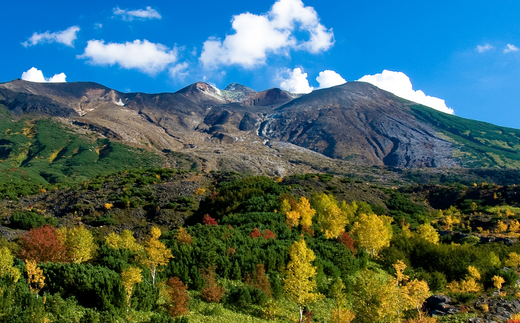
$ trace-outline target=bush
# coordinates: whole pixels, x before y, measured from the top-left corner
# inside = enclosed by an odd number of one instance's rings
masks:
[[[18,212],[13,214],[10,218],[10,227],[16,229],[28,230],[40,227],[48,224],[52,226],[56,226],[58,224],[58,220],[54,218],[46,217],[35,212]]]

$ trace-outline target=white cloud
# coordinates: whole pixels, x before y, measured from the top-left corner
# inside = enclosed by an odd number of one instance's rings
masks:
[[[288,69],[283,72],[284,74],[288,74],[289,77],[287,79],[281,78],[280,88],[283,90],[294,93],[309,93],[313,91],[313,87],[310,86],[307,77],[307,73],[303,73],[302,68],[296,68],[292,71]]]
[[[482,53],[490,50],[494,48],[493,46],[489,44],[484,44],[486,45],[477,45],[477,51],[480,53]]]
[[[47,83],[45,82],[57,83],[66,82],[66,75],[63,73],[57,74],[52,77],[48,79],[44,78],[43,72],[34,67],[33,67],[27,71],[22,73],[21,79],[24,80],[34,82]]]
[[[507,44],[503,51],[505,53],[514,52],[518,52],[519,50],[519,48],[514,45],[510,44]]]
[[[66,82],[66,75],[63,73],[59,73],[61,74],[56,74],[48,80],[48,82],[55,83],[62,83]]]
[[[301,0],[278,0],[267,14],[259,15],[244,13],[232,17],[232,27],[236,33],[227,36],[223,41],[217,38],[210,38],[204,43],[200,60],[205,67],[215,67],[219,65],[229,65],[236,64],[248,68],[265,63],[267,55],[271,53],[288,54],[289,49],[304,50],[314,53],[328,50],[334,43],[332,30],[327,28],[320,23],[318,15],[314,8],[305,6]],[[301,31],[308,32],[309,40],[298,40],[294,34],[297,27]]]
[[[88,59],[91,64],[98,65],[113,65],[117,64],[126,69],[136,69],[145,73],[152,75],[164,70],[170,65],[177,61],[177,50],[169,48],[161,44],[152,43],[147,40],[134,40],[133,42],[119,43],[111,43],[105,44],[104,40],[89,40],[82,55],[76,56],[79,58]]]
[[[77,33],[81,29],[77,26],[71,26],[65,30],[57,32],[51,33],[48,30],[44,33],[35,33],[26,41],[21,44],[25,47],[32,46],[41,43],[51,43],[55,42],[63,44],[74,48],[73,42],[77,39]]]
[[[95,29],[102,29],[103,28],[103,24],[99,23],[95,23],[94,25]]]
[[[380,74],[362,76],[359,81],[370,83],[382,89],[392,93],[398,96],[427,106],[446,113],[454,114],[454,110],[446,106],[445,101],[438,98],[425,95],[423,91],[417,90],[418,91],[413,90],[412,84],[408,76],[401,72],[396,72],[385,70]]]
[[[327,70],[320,72],[318,78],[317,76],[316,81],[320,84],[319,88],[327,88],[339,85],[346,83],[346,82],[339,74],[334,71],[330,70]]]
[[[146,9],[131,10],[125,9],[121,9],[118,7],[114,8],[113,11],[114,15],[119,16],[121,16],[122,19],[126,21],[131,21],[135,19],[143,20],[150,19],[160,19],[163,17],[154,9],[147,5]]]
[[[190,65],[186,62],[182,62],[184,63],[180,63],[170,68],[169,71],[170,76],[175,79],[181,79],[190,74],[189,73],[187,70],[189,66]]]

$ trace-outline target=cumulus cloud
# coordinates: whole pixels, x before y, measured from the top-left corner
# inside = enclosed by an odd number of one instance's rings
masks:
[[[229,65],[236,64],[248,68],[265,63],[266,58],[269,53],[287,54],[290,49],[303,50],[314,53],[328,50],[334,42],[332,29],[328,29],[321,24],[317,12],[311,7],[305,6],[301,0],[278,0],[267,14],[257,15],[250,13],[243,13],[232,17],[232,27],[236,33],[227,36],[223,41],[217,38],[210,38],[204,43],[200,59],[205,67],[215,67],[219,65]],[[294,33],[298,29],[309,34],[308,40],[298,40]]]
[[[477,50],[479,53],[483,53],[490,50],[494,48],[493,46],[489,44],[484,44],[486,45],[477,45]]]
[[[346,82],[339,74],[334,71],[330,70],[327,70],[320,72],[318,78],[317,76],[316,81],[320,84],[319,88],[327,88],[339,85],[346,83]]]
[[[24,80],[34,82],[47,83],[45,82],[57,83],[66,82],[66,75],[63,73],[57,74],[52,77],[48,79],[44,77],[43,72],[34,67],[33,67],[27,71],[22,73],[21,79]]]
[[[418,91],[413,90],[412,84],[408,76],[401,72],[396,72],[385,70],[380,74],[362,76],[359,81],[370,83],[382,89],[392,93],[398,96],[424,105],[449,114],[454,114],[454,110],[446,106],[445,101],[438,98],[425,95],[423,91],[417,90]]]
[[[147,6],[146,9],[131,10],[125,9],[121,9],[117,7],[113,9],[114,16],[120,16],[123,20],[127,21],[131,21],[135,19],[141,20],[152,19],[161,19],[162,17],[157,11],[149,6]]]
[[[507,44],[503,51],[504,53],[517,52],[519,51],[519,48],[514,45],[510,44]]]
[[[26,41],[21,44],[25,47],[32,46],[36,45],[40,43],[53,43],[55,42],[63,44],[67,46],[74,47],[73,43],[77,38],[77,34],[81,29],[77,26],[71,26],[65,30],[52,33],[48,31],[44,33],[35,33]]]
[[[119,43],[106,43],[102,40],[89,40],[82,55],[76,56],[79,58],[88,59],[91,64],[96,65],[113,65],[117,64],[124,69],[136,69],[142,72],[152,75],[164,70],[170,65],[177,61],[177,50],[169,48],[161,44],[152,43],[147,40],[134,40],[133,42]]]
[[[307,78],[307,73],[303,73],[302,68],[296,68],[292,71],[288,69],[282,73],[288,75],[288,78],[281,77],[280,89],[294,93],[309,93],[313,91],[313,87],[309,85]]]

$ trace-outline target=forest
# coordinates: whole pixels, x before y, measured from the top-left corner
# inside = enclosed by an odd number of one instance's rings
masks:
[[[520,287],[517,282],[520,262],[520,188],[515,185],[503,186],[487,183],[382,187],[349,178],[325,174],[308,174],[274,178],[214,172],[208,174],[170,169],[139,169],[104,174],[69,187],[42,189],[37,193],[13,187],[2,199],[0,251],[0,322],[335,322],[339,323],[398,322],[467,322],[471,319],[493,315],[511,322],[520,322],[520,313],[499,314],[492,312],[495,302],[513,302],[520,298]],[[451,300],[450,310],[435,317],[424,302],[432,295],[444,295]]]

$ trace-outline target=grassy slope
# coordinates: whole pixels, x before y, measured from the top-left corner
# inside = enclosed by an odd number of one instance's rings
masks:
[[[520,130],[498,126],[488,123],[463,118],[443,113],[427,107],[419,105],[411,105],[410,107],[412,112],[419,120],[429,124],[446,136],[457,146],[456,157],[460,157],[465,163],[465,167],[501,168],[516,169],[520,169]]]
[[[4,106],[0,106],[0,196],[17,197],[11,195],[23,188],[24,194],[33,193],[41,189],[53,186],[68,185],[84,181],[98,175],[111,173],[129,168],[141,168],[158,167],[162,165],[164,158],[146,151],[133,148],[101,138],[96,135],[84,135],[78,134],[66,128],[63,124],[44,118],[23,117],[17,121]]]

